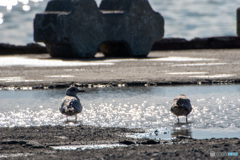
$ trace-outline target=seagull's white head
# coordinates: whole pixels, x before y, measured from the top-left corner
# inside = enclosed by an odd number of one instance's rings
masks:
[[[75,95],[79,92],[86,92],[83,90],[81,90],[76,87],[69,87],[66,91],[66,95],[71,96],[77,96]]]

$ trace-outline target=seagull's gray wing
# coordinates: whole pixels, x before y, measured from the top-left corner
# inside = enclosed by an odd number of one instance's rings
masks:
[[[172,105],[170,111],[174,113],[175,115],[179,116],[184,115],[188,115],[192,110],[191,102],[190,101],[187,97],[183,95],[178,95],[180,96],[175,97],[172,103]]]
[[[184,108],[189,114],[191,112],[192,108],[190,100],[187,98],[179,98],[177,101],[177,106],[181,108]]]
[[[64,114],[71,113],[80,113],[82,110],[82,106],[78,98],[73,96],[68,96],[64,97],[61,107],[59,108],[60,112]]]

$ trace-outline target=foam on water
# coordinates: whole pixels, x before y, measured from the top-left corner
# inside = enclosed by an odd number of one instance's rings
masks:
[[[230,137],[236,133],[240,133],[240,85],[211,85],[209,86],[166,86],[162,87],[110,88],[97,88],[87,89],[85,93],[79,95],[81,102],[84,107],[83,111],[78,118],[79,122],[71,125],[77,125],[81,124],[108,127],[143,128],[147,130],[157,130],[160,132],[162,128],[171,129],[170,138],[177,134],[198,137],[197,132],[206,131],[206,134],[211,131],[222,129],[222,135],[226,134],[226,137]],[[0,110],[0,127],[29,126],[54,125],[65,125],[66,117],[60,114],[58,108],[65,93],[65,90],[59,89],[54,90],[43,90],[21,91],[10,91],[0,90],[1,101]],[[180,117],[181,125],[177,124],[177,118],[169,111],[173,97],[181,93],[186,94],[191,100],[193,108],[192,113],[188,116],[189,124],[185,124],[185,117]],[[210,133],[208,136],[217,136]],[[234,132],[226,132],[234,130]]]

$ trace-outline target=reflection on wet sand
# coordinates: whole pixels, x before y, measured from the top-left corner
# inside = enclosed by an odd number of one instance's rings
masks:
[[[181,137],[186,138],[192,138],[192,130],[190,125],[188,124],[192,122],[187,122],[189,123],[175,123],[173,129],[172,127],[172,131],[171,134],[172,138],[177,138]]]
[[[132,138],[140,139],[142,138],[158,140],[169,140],[177,138],[193,138],[192,135],[192,130],[191,125],[192,127],[192,122],[187,122],[189,123],[174,123],[172,127],[173,128],[159,128],[146,130],[145,133],[128,134],[125,136]]]
[[[75,125],[79,125],[79,126],[83,125],[83,121],[81,120],[79,121],[71,120],[67,119],[69,120],[64,121],[64,124],[72,125],[70,124]]]

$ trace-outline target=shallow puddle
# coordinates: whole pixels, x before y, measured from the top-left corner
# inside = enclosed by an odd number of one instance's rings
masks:
[[[123,147],[127,147],[127,145],[121,144],[96,144],[92,145],[70,145],[54,146],[49,146],[52,148],[58,150],[75,150],[82,149],[80,150],[93,149],[101,149],[108,148]]]
[[[173,138],[177,136],[184,136],[196,138],[209,138],[240,137],[240,85],[193,85],[191,86],[173,86],[151,87],[140,87],[96,88],[86,89],[85,93],[79,95],[81,102],[84,107],[83,111],[78,117],[78,122],[74,123],[66,123],[66,117],[60,114],[58,108],[65,93],[65,89],[21,91],[23,90],[10,91],[2,90],[0,92],[0,127],[29,126],[54,125],[79,125],[79,124],[108,127],[145,128],[147,134],[154,136],[156,129],[158,133],[158,137],[164,139]],[[172,99],[180,93],[184,94],[191,99],[193,110],[188,117],[189,123],[185,124],[185,117],[180,117],[180,124],[177,123],[177,118],[169,111],[171,105]],[[162,130],[167,130],[166,135]]]
[[[178,137],[191,138],[200,139],[204,139],[209,138],[207,139],[214,138],[231,138],[238,137],[239,139],[240,129],[238,128],[234,128],[236,127],[230,128],[208,128],[203,129],[187,127],[173,127],[172,129],[168,128],[164,128],[148,129],[145,133],[127,134],[126,137],[128,137],[138,139],[145,138],[149,139],[162,140],[170,140]]]

